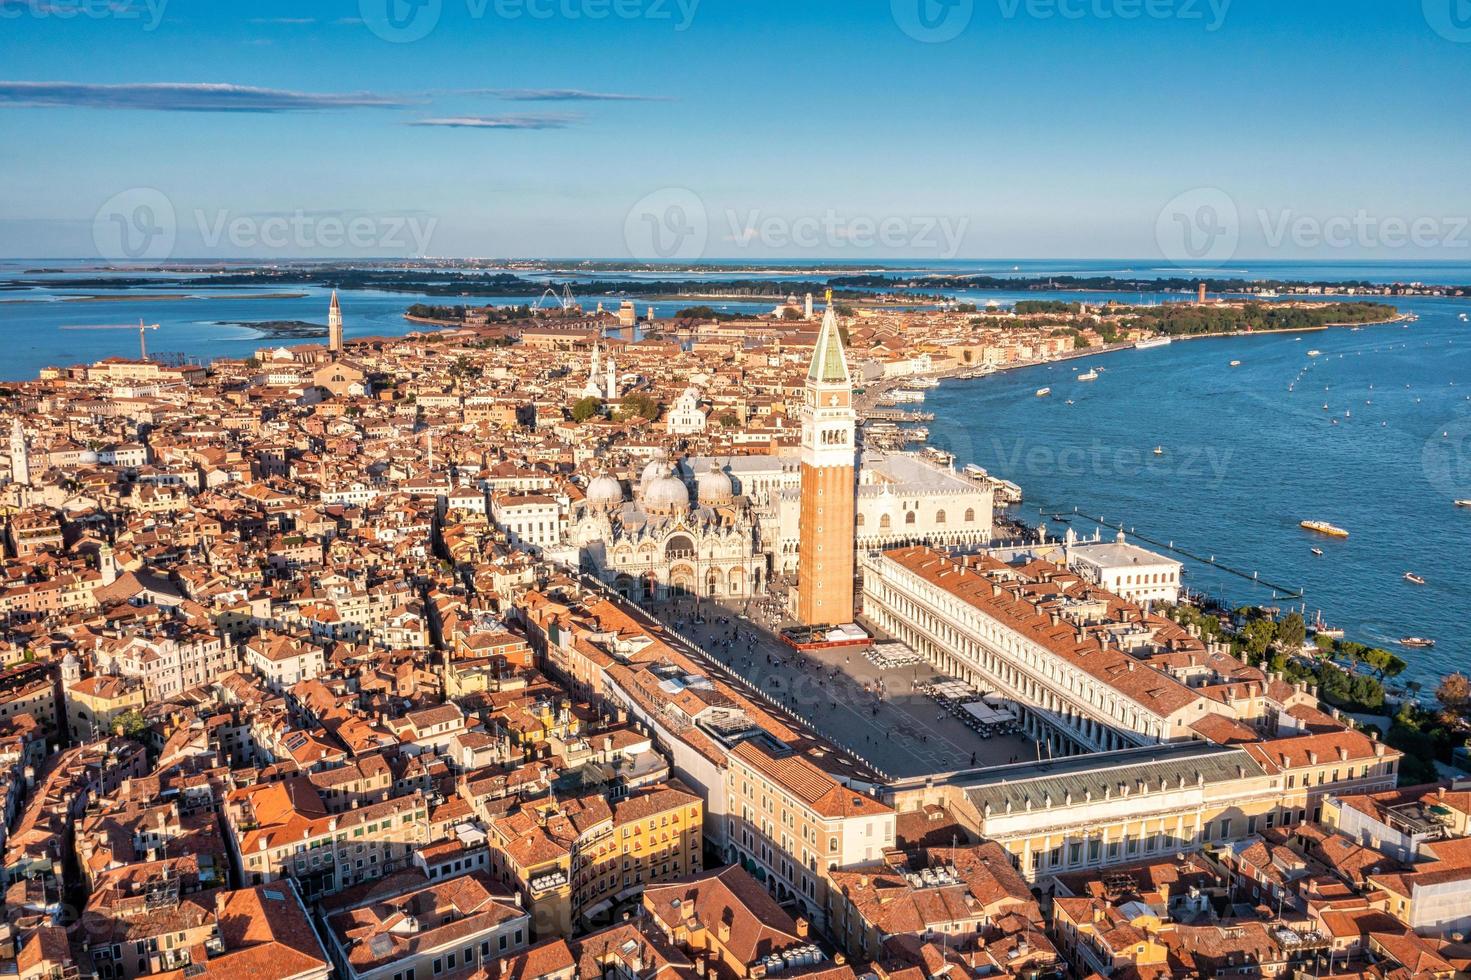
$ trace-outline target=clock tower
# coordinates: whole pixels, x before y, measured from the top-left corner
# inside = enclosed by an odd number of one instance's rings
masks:
[[[850,622],[854,614],[856,515],[856,415],[853,404],[853,389],[831,292],[806,382],[801,417],[801,514],[797,618],[808,626],[831,626]]]

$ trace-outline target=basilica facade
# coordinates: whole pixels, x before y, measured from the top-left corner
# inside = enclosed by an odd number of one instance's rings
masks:
[[[630,491],[614,476],[605,472],[589,482],[585,499],[577,506],[569,533],[577,547],[582,568],[628,598],[639,600],[691,596],[739,599],[760,594],[766,585],[768,562],[761,540],[759,522],[749,499],[736,494],[730,476],[714,465],[695,474],[693,500],[690,485],[678,477],[667,457],[651,460]]]

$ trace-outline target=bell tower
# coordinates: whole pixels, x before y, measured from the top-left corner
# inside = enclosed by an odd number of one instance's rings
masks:
[[[853,404],[853,389],[831,292],[806,381],[802,410],[801,473],[801,522],[797,616],[803,624],[811,626],[839,625],[853,620],[856,537],[856,415]]]
[[[25,434],[19,418],[14,418],[12,425],[9,448],[12,481],[21,485],[30,485],[31,480],[28,453]]]
[[[343,319],[337,292],[334,288],[331,298],[329,313],[329,350],[334,353],[341,353],[343,349]]]

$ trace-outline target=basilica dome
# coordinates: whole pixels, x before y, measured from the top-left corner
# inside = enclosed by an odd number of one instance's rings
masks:
[[[676,476],[667,461],[661,461],[660,474],[648,482],[643,492],[642,504],[645,511],[652,514],[671,515],[687,512],[690,506],[689,488]]]
[[[733,483],[729,475],[725,473],[718,463],[711,461],[706,470],[697,476],[698,502],[703,505],[711,505],[727,503],[734,497]]]
[[[639,485],[641,491],[646,491],[654,480],[669,472],[667,456],[661,451],[646,464],[640,476]]]
[[[591,505],[606,506],[621,504],[624,498],[622,486],[618,480],[609,474],[603,473],[596,477],[589,483],[586,493],[587,502]]]

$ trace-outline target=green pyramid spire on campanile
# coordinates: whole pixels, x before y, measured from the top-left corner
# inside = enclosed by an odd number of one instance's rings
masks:
[[[808,377],[808,381],[826,384],[850,384],[851,381],[831,290],[827,294],[827,304]]]

